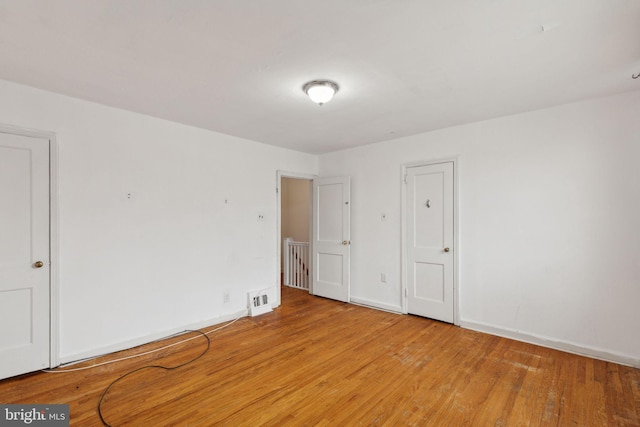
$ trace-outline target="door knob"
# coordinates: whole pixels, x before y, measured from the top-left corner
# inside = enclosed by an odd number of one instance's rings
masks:
[[[444,248],[444,252],[449,252],[450,250],[450,248],[446,247]]]
[[[342,241],[342,245],[349,245],[350,243],[351,242],[347,240],[343,240],[345,241]]]
[[[34,267],[36,268],[40,268],[44,265],[42,261],[38,261],[34,263]]]

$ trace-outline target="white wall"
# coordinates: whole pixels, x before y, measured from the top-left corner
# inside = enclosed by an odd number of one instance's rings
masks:
[[[640,91],[461,126],[320,156],[320,176],[347,175],[352,176],[352,294],[354,298],[397,309],[401,306],[401,164],[451,157],[458,157],[459,185],[459,265],[460,314],[462,325],[637,365],[640,360],[640,170]],[[380,283],[380,272],[387,273],[388,284]],[[387,212],[387,222],[380,221],[381,212]]]
[[[224,135],[0,81],[0,124],[56,132],[59,149],[60,329],[60,349],[62,361],[115,348],[127,342],[135,342],[190,325],[232,316],[246,308],[246,291],[277,285],[276,228],[276,170],[291,170],[312,174],[317,172],[317,157]],[[230,292],[231,302],[223,305],[224,291]],[[265,221],[257,222],[258,213],[264,214]]]

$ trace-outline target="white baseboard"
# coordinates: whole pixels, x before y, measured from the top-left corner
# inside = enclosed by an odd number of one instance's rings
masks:
[[[98,348],[88,351],[60,357],[59,360],[60,364],[65,364],[112,353],[132,348],[141,345],[149,343],[168,336],[188,330],[196,330],[231,321],[237,318],[248,316],[248,310],[244,310],[234,314],[225,315],[176,328],[171,329],[126,341]]]
[[[379,302],[362,298],[355,297],[351,297],[350,300],[351,303],[377,309],[394,313],[402,313],[402,307],[400,306],[392,305]]]
[[[633,367],[640,368],[640,359],[630,356],[603,350],[567,341],[561,341],[553,338],[532,334],[525,333],[480,322],[461,320],[460,326],[464,328],[499,336],[566,352]]]

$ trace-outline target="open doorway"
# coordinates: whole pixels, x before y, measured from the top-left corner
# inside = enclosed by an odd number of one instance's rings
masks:
[[[282,287],[295,288],[309,292],[312,286],[311,243],[312,199],[312,192],[313,176],[290,174],[278,172],[278,191],[279,225],[278,229],[279,265],[279,294],[276,302],[279,306],[282,296]]]
[[[311,180],[283,177],[281,181],[281,240],[282,244],[281,267],[281,285],[302,289],[309,290],[310,278],[309,272],[311,205]]]

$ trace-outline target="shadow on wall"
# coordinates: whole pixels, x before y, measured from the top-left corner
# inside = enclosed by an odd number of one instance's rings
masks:
[[[307,179],[291,178],[283,177],[281,181],[281,239],[290,238],[297,242],[309,242],[311,215],[311,203],[312,181]],[[281,262],[281,272],[283,267]]]

